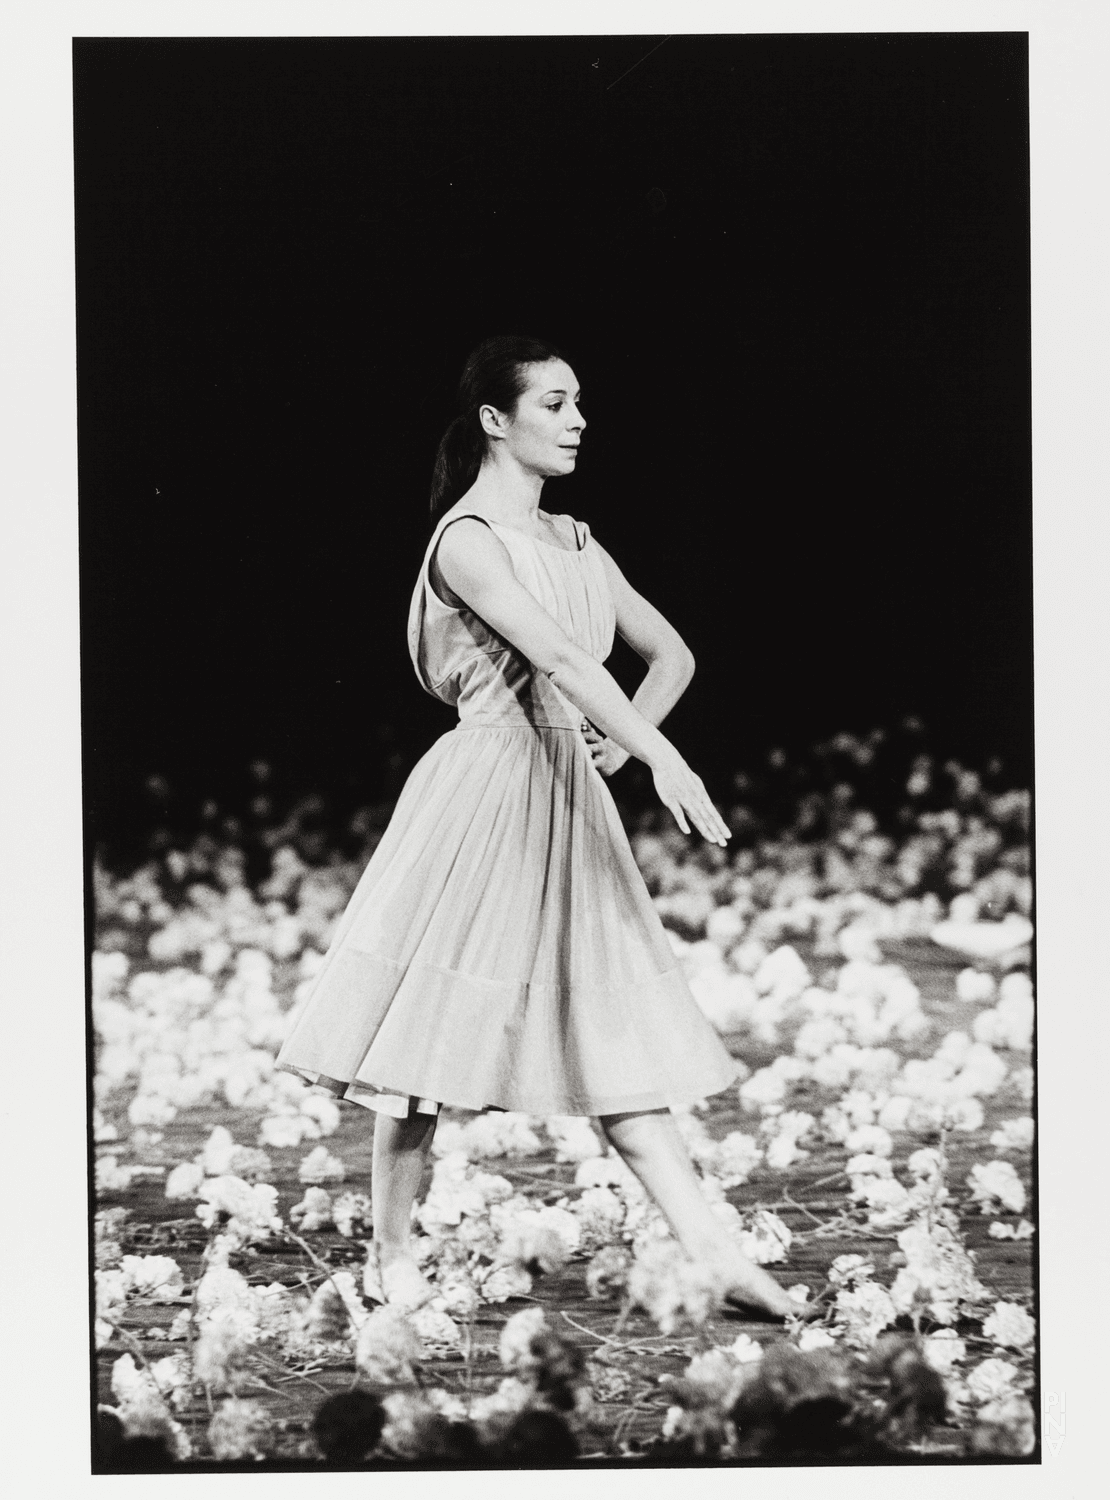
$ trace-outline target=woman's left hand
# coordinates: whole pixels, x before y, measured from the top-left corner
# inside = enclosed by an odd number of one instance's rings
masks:
[[[625,764],[630,757],[628,752],[600,733],[588,719],[582,719],[581,729],[588,746],[593,763],[603,776],[610,777]]]

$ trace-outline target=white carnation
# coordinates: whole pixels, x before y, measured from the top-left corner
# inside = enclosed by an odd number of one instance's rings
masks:
[[[1018,1304],[999,1301],[994,1304],[994,1310],[983,1324],[984,1335],[997,1345],[1023,1351],[1033,1344],[1036,1334],[1036,1323]]]
[[[310,1121],[305,1117],[291,1113],[269,1115],[262,1121],[259,1132],[259,1143],[277,1149],[286,1149],[298,1146],[310,1131]]]
[[[943,1376],[950,1376],[954,1366],[966,1357],[966,1344],[950,1329],[941,1329],[927,1336],[922,1343],[922,1350],[926,1360],[934,1370]]]
[[[837,1318],[845,1327],[847,1337],[854,1342],[867,1345],[873,1344],[880,1333],[894,1321],[897,1315],[897,1309],[888,1291],[878,1283],[864,1279],[851,1290],[842,1289],[838,1292],[835,1305]]]
[[[547,1329],[543,1308],[533,1307],[514,1314],[503,1327],[499,1343],[499,1356],[503,1367],[510,1372],[527,1373],[537,1364],[532,1352],[532,1344],[536,1337]]]
[[[302,1183],[316,1185],[342,1182],[346,1175],[346,1168],[342,1161],[328,1152],[327,1148],[321,1145],[315,1148],[302,1161],[298,1170],[298,1178]]]
[[[865,1153],[879,1157],[889,1157],[893,1149],[893,1143],[890,1135],[886,1129],[879,1125],[864,1125],[852,1131],[844,1142],[850,1153]]]
[[[956,976],[956,991],[958,999],[965,1003],[983,1003],[993,999],[996,989],[995,981],[990,974],[967,967]]]
[[[216,1225],[222,1215],[228,1215],[227,1231],[232,1236],[248,1242],[265,1239],[282,1228],[282,1222],[276,1211],[278,1190],[269,1184],[251,1185],[234,1176],[223,1176],[206,1180],[200,1190],[201,1203],[197,1206],[196,1215],[208,1228]]]
[[[545,1129],[556,1147],[556,1161],[580,1163],[603,1155],[603,1149],[588,1119],[576,1116],[553,1116],[545,1120]]]
[[[756,1210],[750,1217],[749,1225],[739,1235],[740,1247],[749,1258],[760,1265],[780,1262],[786,1259],[792,1240],[791,1229],[771,1210]]]
[[[1007,1397],[1015,1391],[1019,1375],[1018,1368],[1008,1361],[998,1358],[989,1358],[978,1365],[968,1374],[966,1383],[974,1397],[981,1402],[995,1401]]]
[[[289,1219],[303,1233],[312,1233],[332,1227],[333,1222],[331,1197],[324,1188],[311,1186],[306,1189],[304,1198],[290,1209]]]
[[[617,1158],[609,1156],[583,1161],[575,1172],[574,1185],[581,1187],[623,1187],[630,1175],[628,1168]]]
[[[178,1165],[168,1175],[165,1188],[166,1199],[175,1200],[197,1199],[200,1194],[200,1189],[205,1179],[204,1167],[198,1162],[189,1162]]]
[[[172,1302],[183,1294],[183,1274],[176,1261],[167,1256],[149,1255],[145,1256],[123,1255],[121,1263],[121,1269],[129,1287],[134,1292],[155,1302]]]
[[[534,1278],[520,1265],[506,1265],[493,1268],[481,1283],[481,1294],[484,1300],[491,1303],[500,1303],[510,1299],[530,1295]]]
[[[988,1163],[975,1165],[966,1179],[972,1190],[972,1199],[979,1203],[982,1213],[991,1212],[998,1204],[1012,1212],[1018,1213],[1025,1207],[1026,1199],[1025,1190],[1013,1166],[1007,1162],[996,1160]]]
[[[1024,1150],[1032,1147],[1034,1136],[1034,1121],[1032,1116],[1026,1115],[1001,1122],[1000,1126],[990,1136],[990,1144],[1001,1150]]]
[[[997,1222],[991,1224],[988,1232],[991,1238],[998,1239],[1023,1240],[1033,1237],[1035,1231],[1032,1223],[1022,1218],[1016,1226]]]
[[[397,1309],[386,1306],[377,1309],[365,1317],[358,1332],[355,1351],[355,1362],[360,1373],[370,1381],[380,1384],[407,1384],[415,1379],[413,1366],[421,1354],[419,1340],[410,1320]]]
[[[213,1456],[217,1461],[227,1461],[264,1458],[273,1448],[275,1433],[273,1421],[263,1404],[257,1401],[230,1398],[223,1403],[210,1422],[207,1435]]]

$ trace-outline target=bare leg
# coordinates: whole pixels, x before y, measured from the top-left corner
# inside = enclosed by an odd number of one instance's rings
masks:
[[[606,1116],[600,1120],[607,1137],[659,1207],[681,1245],[693,1259],[707,1264],[724,1275],[729,1294],[747,1303],[784,1316],[798,1309],[774,1278],[742,1253],[713,1213],[703,1195],[690,1157],[670,1111],[659,1110]]]
[[[379,1266],[383,1275],[394,1262],[406,1261],[415,1269],[410,1243],[412,1209],[428,1158],[437,1122],[437,1116],[416,1113],[411,1111],[407,1118],[400,1119],[379,1112],[375,1117],[371,1191],[374,1241],[377,1247]]]

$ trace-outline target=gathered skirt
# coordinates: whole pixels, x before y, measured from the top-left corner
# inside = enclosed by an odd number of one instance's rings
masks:
[[[689,1105],[732,1084],[739,1071],[689,990],[637,866],[613,800],[579,731],[552,727],[464,724],[442,736],[412,770],[388,826],[342,916],[309,997],[295,1014],[277,1064],[350,1099],[401,1114],[386,1101],[527,1112],[592,1116]]]

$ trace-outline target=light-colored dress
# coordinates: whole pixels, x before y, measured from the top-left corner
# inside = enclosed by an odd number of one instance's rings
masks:
[[[408,644],[418,678],[428,692],[458,708],[459,724],[437,740],[415,767],[344,914],[314,984],[279,1053],[278,1064],[341,1096],[395,1115],[439,1106],[590,1116],[687,1105],[728,1087],[739,1070],[693,999],[633,857],[613,799],[581,733],[582,715],[546,677],[467,608],[451,608],[436,593],[428,570],[444,527],[468,514],[486,522],[507,549],[517,578],[577,645],[602,662],[613,648],[615,611],[600,551],[583,523],[571,522],[580,548],[567,551],[457,507],[442,518],[429,543],[410,610]]]

